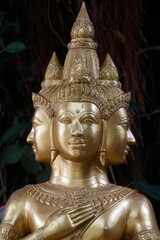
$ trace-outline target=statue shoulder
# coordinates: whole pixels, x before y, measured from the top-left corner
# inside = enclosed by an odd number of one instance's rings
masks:
[[[25,187],[18,190],[15,191],[10,197],[5,208],[5,209],[12,205],[15,205],[20,207],[20,205],[24,205],[26,201],[26,195],[27,193],[25,188]]]
[[[152,230],[156,232],[160,232],[159,231],[154,211],[150,202],[145,196],[136,192],[129,197],[131,198],[128,198],[127,206],[127,210],[128,214],[127,215],[126,234],[132,236],[136,235],[140,230],[141,228],[141,231],[145,231],[148,229]],[[132,237],[128,237],[127,239],[132,239]]]
[[[9,230],[6,231],[10,231],[14,229],[15,233],[17,231],[20,233],[25,232],[27,228],[27,220],[25,217],[25,209],[27,198],[27,193],[25,187],[14,192],[10,197],[5,207],[5,208],[1,224],[3,224],[0,226],[3,226]]]
[[[136,210],[136,213],[139,214],[143,213],[144,215],[144,210],[146,214],[148,211],[148,213],[153,211],[152,205],[151,204],[147,197],[145,197],[145,196],[141,194],[136,191],[135,191],[129,199],[128,206],[128,211],[129,213]]]

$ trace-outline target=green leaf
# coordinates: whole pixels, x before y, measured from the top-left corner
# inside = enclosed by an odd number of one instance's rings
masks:
[[[24,123],[20,123],[15,125],[14,126],[7,129],[7,130],[3,135],[0,141],[0,144],[2,144],[18,136],[20,132],[24,129],[25,124]]]
[[[0,154],[0,164],[2,167],[6,164],[12,164],[18,162],[21,157],[22,157],[24,150],[23,148],[18,145],[14,144],[15,145],[11,145],[5,148]]]
[[[153,111],[153,115],[155,113],[159,113],[160,111],[160,107],[159,105],[155,111]]]
[[[6,190],[6,188],[2,188],[4,189],[0,189],[0,198],[2,195]]]
[[[134,180],[134,183],[136,183],[142,191],[145,191],[143,192],[155,199],[160,200],[160,185],[150,184],[144,179],[137,179],[139,180]]]
[[[37,183],[40,183],[48,181],[50,177],[51,173],[50,165],[47,163],[43,163],[43,168],[44,168],[42,172],[41,172],[36,175]]]
[[[41,170],[42,172],[42,168],[39,162],[36,162],[36,161],[33,156],[32,149],[31,150],[29,146],[25,146],[24,148],[24,152],[22,158],[21,156],[21,160],[20,160],[23,167],[28,173],[36,174],[40,172]]]
[[[0,24],[1,26],[4,18],[4,13],[0,13]]]
[[[22,51],[26,49],[25,45],[21,42],[16,41],[18,42],[13,42],[8,45],[5,49],[6,52],[13,53]]]

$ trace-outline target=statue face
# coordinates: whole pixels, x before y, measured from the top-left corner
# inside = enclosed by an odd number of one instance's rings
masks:
[[[109,161],[109,165],[110,163],[111,165],[124,163],[126,160],[126,156],[128,153],[129,149],[129,145],[131,145],[135,143],[135,139],[133,135],[130,130],[130,121],[128,117],[128,115],[125,109],[126,108],[121,108],[115,112],[109,119],[107,125],[107,133],[106,152],[107,152],[106,157],[106,161]]]
[[[41,109],[39,107],[35,112],[32,121],[32,128],[27,138],[27,142],[30,143],[32,143],[32,148],[35,155],[35,159],[39,162],[50,162],[51,153],[50,148],[50,120],[46,113]]]
[[[60,155],[66,159],[73,161],[82,161],[91,160],[95,155],[98,149],[101,139],[102,130],[102,126],[101,113],[99,109],[95,104],[87,102],[66,102],[61,104],[58,108],[56,112],[55,119],[55,135],[56,147],[59,151]]]

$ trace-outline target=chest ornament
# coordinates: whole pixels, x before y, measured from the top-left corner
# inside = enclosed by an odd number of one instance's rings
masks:
[[[117,203],[126,196],[130,193],[134,191],[133,190],[128,188],[119,186],[115,186],[114,184],[111,184],[105,187],[91,188],[75,188],[65,187],[61,185],[55,185],[48,182],[45,182],[45,183],[33,185],[28,185],[25,187],[28,195],[34,199],[40,202],[49,206],[53,206],[55,208],[64,208],[69,206],[75,208],[76,208],[85,204],[89,203],[93,205],[93,206],[97,205],[102,204],[102,208],[105,208]]]

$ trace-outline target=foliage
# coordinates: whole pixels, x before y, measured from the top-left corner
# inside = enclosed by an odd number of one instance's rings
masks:
[[[1,145],[9,141],[13,138],[19,136],[20,132],[24,129],[24,124],[20,123],[16,124],[12,127],[8,128],[7,130],[2,136],[0,140],[0,145]]]
[[[160,185],[153,184],[149,184],[145,179],[139,179],[135,180],[132,182],[139,186],[140,189],[146,194],[150,196],[155,199],[160,200]]]
[[[26,80],[31,78],[30,64],[28,56],[30,50],[27,46],[29,38],[29,34],[23,26],[21,29],[22,19],[22,11],[25,1],[8,1],[2,0],[0,6],[5,11],[0,13],[0,75],[1,82],[0,83],[0,122],[1,126],[0,133],[0,187],[1,185],[0,194],[0,206],[4,204],[11,193],[25,184],[38,181],[48,180],[50,173],[50,168],[45,164],[41,164],[35,161],[31,146],[26,143],[26,137],[30,130],[31,126],[30,121],[32,113],[31,109],[32,109],[30,98],[31,99],[29,86],[27,85]],[[11,179],[13,175],[15,179]]]
[[[11,42],[7,47],[0,51],[1,54],[4,50],[5,51],[9,53],[14,53],[19,52],[25,50],[25,45],[21,42],[15,41],[17,42]]]

